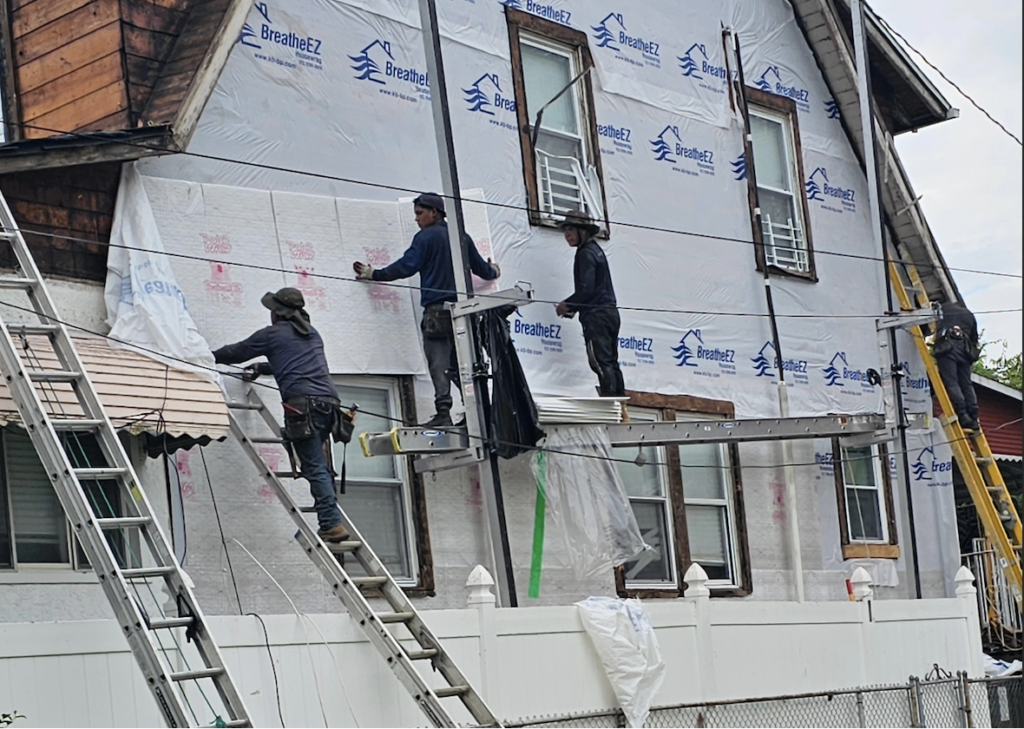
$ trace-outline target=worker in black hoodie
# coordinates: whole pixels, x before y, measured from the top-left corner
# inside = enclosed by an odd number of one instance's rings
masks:
[[[968,430],[979,429],[977,400],[971,379],[971,366],[980,356],[979,336],[975,316],[964,306],[957,302],[942,303],[932,351],[942,380],[962,427]]]

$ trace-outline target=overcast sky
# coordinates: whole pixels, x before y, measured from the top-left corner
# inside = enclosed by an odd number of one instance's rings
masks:
[[[960,118],[896,137],[896,145],[925,213],[949,267],[1022,274],[1022,147],[992,124],[963,97],[911,52],[912,56],[952,105],[960,110]],[[1016,0],[868,0],[874,10],[985,109],[1020,138],[1022,126],[1022,2]],[[952,271],[969,308],[979,311],[1022,307],[1022,280]],[[978,315],[984,341],[1007,340],[1011,353],[1021,352],[1022,315],[1014,314]],[[985,354],[1000,354],[1001,346],[990,346]]]

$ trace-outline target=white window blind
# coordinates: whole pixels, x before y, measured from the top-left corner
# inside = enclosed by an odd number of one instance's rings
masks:
[[[15,554],[18,564],[70,564],[67,521],[57,496],[28,436],[13,426],[4,429],[3,437],[6,472],[5,481],[13,526]]]

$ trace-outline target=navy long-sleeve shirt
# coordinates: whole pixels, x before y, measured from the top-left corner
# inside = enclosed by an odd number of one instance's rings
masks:
[[[609,265],[604,252],[595,239],[591,238],[583,244],[577,247],[574,260],[574,274],[575,292],[564,301],[571,311],[579,311],[581,318],[585,318],[588,311],[600,306],[617,306],[617,301],[612,282]]]
[[[419,272],[421,279],[421,305],[425,308],[432,304],[457,300],[455,276],[453,269],[447,222],[441,221],[417,232],[410,246],[399,260],[373,272],[373,281],[391,281],[410,277]],[[472,240],[466,235],[469,253],[469,263],[473,273],[485,280],[492,280],[498,277],[498,272],[482,258]]]
[[[243,341],[221,347],[213,352],[216,363],[224,364],[239,364],[263,355],[269,362],[259,364],[257,368],[260,374],[273,374],[281,391],[282,400],[297,396],[328,397],[337,398],[338,394],[329,372],[322,339],[314,328],[309,335],[302,335],[286,320],[258,330]]]

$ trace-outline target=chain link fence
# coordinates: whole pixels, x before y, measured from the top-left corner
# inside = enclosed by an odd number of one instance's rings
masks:
[[[1021,676],[986,679],[969,679],[964,672],[955,676],[936,670],[933,678],[924,680],[912,676],[907,684],[754,699],[659,707],[652,709],[645,726],[653,728],[667,727],[1024,727],[1024,715]],[[624,714],[618,709],[562,716],[540,717],[505,723],[507,727],[559,727],[625,727]]]

